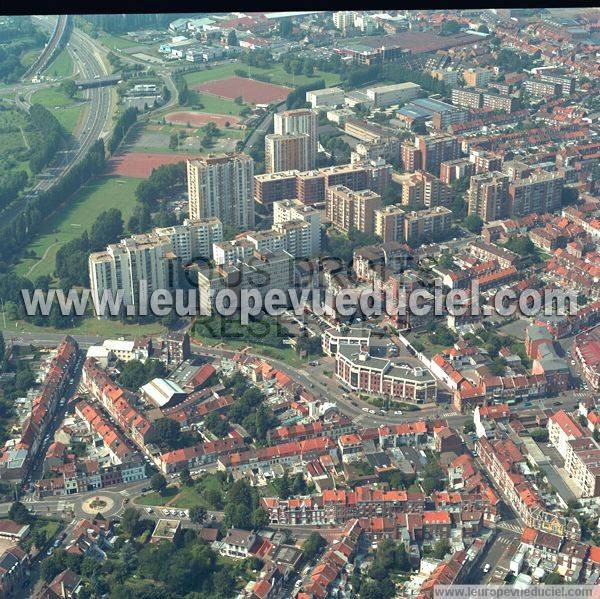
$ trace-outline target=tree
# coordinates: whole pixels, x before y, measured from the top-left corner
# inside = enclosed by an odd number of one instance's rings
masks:
[[[444,539],[439,539],[435,544],[432,551],[432,555],[437,559],[443,559],[449,552],[451,548],[448,540]]]
[[[167,487],[167,482],[164,476],[160,473],[156,473],[151,477],[150,481],[150,485],[152,489],[162,495]]]
[[[47,535],[45,529],[39,529],[34,531],[34,542],[37,549],[40,550],[46,545],[47,541]]]
[[[489,27],[485,24],[481,24],[478,28],[478,32],[485,33],[487,34],[490,33]]]
[[[442,25],[441,31],[442,35],[453,35],[457,34],[460,30],[460,25],[457,21],[450,19],[444,21]]]
[[[531,437],[534,441],[542,443],[548,442],[549,434],[548,430],[543,428],[536,428],[531,431]]]
[[[129,232],[133,234],[141,233],[149,231],[152,228],[153,224],[150,208],[147,204],[138,203],[134,208],[133,213],[128,222],[127,227]]]
[[[10,519],[14,521],[19,524],[25,524],[29,523],[31,519],[31,515],[23,503],[16,501],[11,506],[8,513]]]
[[[179,142],[179,138],[177,134],[178,133],[171,133],[170,138],[169,144],[169,148],[174,150],[178,148]]]
[[[318,532],[312,532],[303,544],[302,549],[303,555],[306,561],[309,561],[315,558],[319,552],[321,548],[325,543],[325,541]]]
[[[206,509],[200,506],[194,506],[189,509],[189,517],[191,521],[197,524],[202,524],[206,518],[207,514]]]
[[[236,32],[233,29],[229,31],[227,38],[227,45],[230,46],[237,46],[239,45],[237,36]]]
[[[190,473],[189,468],[185,467],[180,473],[180,480],[183,485],[188,487],[193,485],[193,480]]]
[[[483,225],[483,220],[477,215],[472,214],[465,217],[464,224],[467,229],[473,233],[477,234],[481,233]]]
[[[108,244],[113,243],[123,236],[124,224],[120,210],[114,208],[103,212],[99,215],[93,224],[90,231],[90,243],[93,250],[98,251],[104,249]]]
[[[221,568],[214,574],[213,581],[214,591],[218,597],[230,597],[232,594],[232,589],[235,588],[235,578],[231,574],[229,570],[225,568]]]
[[[214,509],[219,510],[223,507],[223,496],[217,489],[209,488],[203,491],[202,495],[207,504]]]
[[[305,495],[308,490],[303,474],[299,471],[294,477],[292,485],[292,491],[294,495]]]
[[[120,522],[120,526],[124,533],[130,537],[135,535],[138,530],[140,523],[140,512],[132,507],[127,507],[123,512],[121,516]]]
[[[60,89],[67,97],[72,98],[76,95],[77,91],[77,86],[73,80],[69,79],[64,81],[60,84]]]

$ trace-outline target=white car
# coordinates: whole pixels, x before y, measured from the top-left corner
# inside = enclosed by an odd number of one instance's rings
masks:
[[[363,406],[362,411],[366,412],[369,412],[369,409],[365,407],[364,408]]]
[[[402,411],[400,410],[396,410],[394,413],[397,415],[402,415]]]
[[[370,409],[369,412],[371,414],[375,414],[375,410],[374,409]]]
[[[483,569],[484,574],[485,573],[488,573],[490,571],[491,567],[492,566],[488,563],[486,563]]]

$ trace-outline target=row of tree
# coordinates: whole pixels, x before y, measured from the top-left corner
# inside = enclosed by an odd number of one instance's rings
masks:
[[[118,241],[123,235],[124,228],[121,212],[114,208],[103,212],[96,218],[89,232],[85,231],[81,236],[61,245],[56,255],[55,262],[55,273],[60,279],[62,288],[67,289],[76,286],[89,286],[88,257],[90,252],[104,250],[108,244]]]
[[[40,104],[35,104],[30,107],[29,115],[34,131],[29,158],[29,162],[32,173],[38,173],[53,159],[57,151],[62,147],[64,140],[64,130],[57,119],[50,111]]]
[[[112,155],[115,151],[126,136],[130,128],[136,123],[138,112],[135,107],[130,107],[121,113],[117,120],[111,137],[108,144],[108,150]]]
[[[53,213],[62,203],[92,177],[101,172],[105,165],[105,148],[101,139],[94,143],[85,157],[68,171],[56,184],[47,190],[33,195],[28,199],[23,210],[10,222],[6,223],[0,230],[0,253],[6,261],[16,259],[30,240],[37,234],[41,225],[49,215]]]

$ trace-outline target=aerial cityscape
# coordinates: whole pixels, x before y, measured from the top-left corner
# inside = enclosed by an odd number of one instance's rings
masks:
[[[537,596],[598,597],[600,572],[600,7],[410,10],[0,16],[0,589],[0,599],[363,599]]]

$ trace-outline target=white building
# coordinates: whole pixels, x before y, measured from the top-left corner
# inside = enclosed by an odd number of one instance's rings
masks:
[[[254,227],[254,211],[253,188],[254,160],[245,154],[227,154],[217,157],[209,157],[187,161],[187,172],[189,211],[190,218],[195,220],[215,217],[220,219],[224,225],[245,229]]]
[[[287,135],[308,134],[310,138],[308,153],[308,161],[310,165],[307,170],[315,169],[318,147],[318,115],[316,111],[309,109],[298,109],[294,110],[290,110],[274,114],[274,134],[279,135]]]
[[[306,101],[310,103],[315,110],[343,105],[345,95],[343,89],[336,87],[326,88],[306,92]]]
[[[139,309],[140,285],[143,281],[147,287],[148,297],[157,289],[174,290],[178,284],[179,262],[168,239],[160,237],[154,233],[136,235],[122,240],[118,243],[109,245],[105,251],[92,253],[88,259],[91,292],[95,310],[103,304],[102,300],[109,293],[114,299],[117,292],[123,292],[122,302],[124,308],[134,309],[134,314]],[[98,316],[105,317],[111,315],[106,313]]]
[[[214,243],[222,241],[223,237],[223,229],[221,221],[215,217],[202,220],[192,220],[186,219],[183,224],[169,227],[157,228],[154,232],[161,238],[169,239],[174,252],[180,260],[183,265],[195,259],[212,257],[212,248]]]
[[[419,85],[409,82],[396,84],[372,87],[367,89],[366,95],[373,103],[375,107],[386,107],[391,105],[403,103],[411,99],[416,97],[421,89]]]
[[[224,241],[213,244],[213,261],[218,266],[239,261],[251,256],[255,248],[253,244],[246,239],[234,239],[236,240]]]
[[[302,203],[297,200],[281,200],[273,203],[273,216],[274,228],[286,223],[297,221],[301,221],[310,225],[310,250],[309,255],[314,255],[320,252],[321,246],[321,220],[320,213],[315,209]]]

